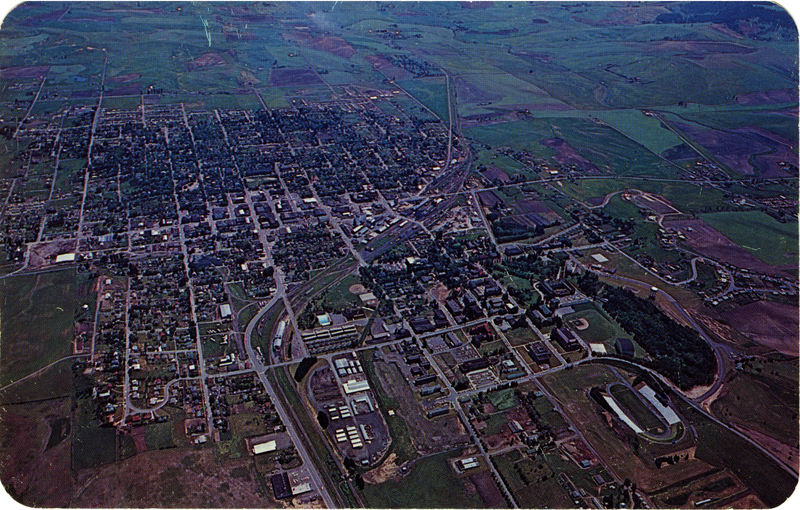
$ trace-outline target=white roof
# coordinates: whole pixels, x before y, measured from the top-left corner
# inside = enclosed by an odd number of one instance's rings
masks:
[[[276,440],[272,440],[267,442],[254,445],[252,449],[254,454],[257,455],[263,453],[271,452],[277,450],[277,445]]]
[[[680,422],[681,420],[671,408],[665,406],[655,397],[655,393],[653,389],[646,385],[639,390],[639,391],[656,409],[665,419],[669,425],[672,425]]]
[[[232,312],[230,304],[224,304],[220,306],[220,311],[222,318],[225,318],[232,315]]]
[[[55,261],[57,263],[66,262],[70,262],[75,261],[76,257],[76,253],[65,253],[63,254],[57,255]]]
[[[592,258],[599,263],[604,263],[609,261],[606,257],[599,253],[591,255]]]
[[[292,494],[295,495],[302,494],[311,491],[311,486],[310,482],[305,482],[292,486]]]
[[[369,390],[369,385],[367,381],[358,381],[351,379],[346,382],[343,386],[346,394],[351,394]]]
[[[593,353],[605,354],[607,353],[607,349],[605,345],[601,343],[590,343],[589,345]]]
[[[360,298],[362,302],[364,302],[373,301],[377,299],[373,292],[367,292],[359,295]]]

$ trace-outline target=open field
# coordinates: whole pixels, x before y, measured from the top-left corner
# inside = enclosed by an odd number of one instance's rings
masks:
[[[73,373],[72,368],[73,359],[66,359],[51,366],[40,373],[21,382],[0,391],[0,403],[6,404],[30,402],[70,396],[72,392]]]
[[[361,358],[365,373],[381,405],[379,407],[387,424],[392,440],[389,452],[394,452],[398,464],[413,459],[418,455],[411,441],[408,426],[403,418],[397,413],[389,414],[388,410],[396,410],[400,406],[398,399],[388,393],[383,384],[378,372],[375,367],[373,350],[361,351]]]
[[[797,243],[798,233],[798,222],[781,223],[761,211],[748,211],[746,212],[722,212],[699,215],[701,219],[756,257],[769,264],[776,266],[790,265],[797,261],[798,253]]]
[[[4,482],[5,489],[13,498],[24,498],[31,502],[66,505],[71,498],[74,487],[74,480],[70,472],[71,452],[74,435],[69,422],[71,399],[61,398],[42,402],[1,406],[0,411],[0,444],[2,448],[0,467],[0,475]],[[65,424],[58,440],[50,441],[57,420]]]
[[[761,300],[731,309],[722,314],[723,318],[738,331],[759,344],[769,347],[789,356],[798,356],[798,323],[797,308],[791,305]]]
[[[76,276],[74,268],[59,271],[11,277],[0,281],[0,337],[0,385],[12,382],[72,353],[73,327],[73,318],[76,296]]]
[[[571,501],[557,481],[554,471],[544,459],[540,457],[530,458],[523,455],[520,450],[513,450],[507,453],[493,457],[494,462],[502,476],[521,508],[540,508],[546,505],[556,505],[562,507],[570,507]]]
[[[467,478],[457,478],[453,468],[447,459],[458,456],[459,452],[455,450],[424,457],[417,460],[406,475],[399,479],[392,479],[378,485],[366,485],[363,493],[369,506],[376,508],[482,508],[484,504],[472,482]]]
[[[798,430],[797,389],[789,379],[773,375],[770,371],[771,365],[765,365],[762,374],[745,372],[736,374],[735,378],[724,386],[720,397],[712,402],[711,409],[719,418],[728,423],[735,423],[777,439],[787,445],[797,448]]]
[[[617,338],[629,336],[615,321],[608,316],[594,304],[590,303],[576,306],[574,308],[577,312],[564,316],[564,323],[572,328],[581,339],[588,343],[601,343],[605,345],[608,352],[615,352],[614,344]],[[634,342],[636,356],[640,356],[644,355],[644,350]],[[581,318],[589,324],[583,327],[587,329],[579,329],[578,325]]]
[[[762,452],[740,437],[704,417],[699,416],[698,412],[680,402],[679,411],[693,422],[698,433],[699,443],[696,456],[706,462],[717,465],[725,465],[730,469],[744,482],[769,506],[777,506],[784,502],[793,492],[797,484],[797,480]]]

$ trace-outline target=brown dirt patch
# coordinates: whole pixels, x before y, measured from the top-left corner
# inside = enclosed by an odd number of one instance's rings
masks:
[[[24,66],[20,67],[11,67],[0,69],[0,77],[9,79],[22,78],[42,78],[48,73],[50,66]]]
[[[489,452],[510,446],[516,444],[516,436],[510,432],[506,426],[503,432],[489,436],[484,437],[484,441],[486,445],[486,448]]]
[[[317,75],[312,70],[306,69],[274,69],[270,71],[269,82],[270,86],[297,86],[322,85],[323,83]]]
[[[477,194],[482,205],[485,207],[491,208],[496,204],[504,204],[503,200],[499,197],[492,191],[484,191]]]
[[[111,464],[87,474],[85,489],[74,501],[74,506],[83,507],[172,507],[177,506],[189,508],[232,507],[275,507],[279,506],[270,496],[260,491],[256,473],[250,457],[232,460],[219,460],[217,448],[205,448],[200,450],[188,449],[156,450],[138,454],[126,460]]]
[[[50,434],[49,421],[56,418],[69,416],[71,404],[70,399],[59,399],[38,403],[7,405],[0,408],[0,478],[8,492],[16,495],[18,501],[28,506],[39,507],[68,507],[74,489],[74,483],[71,473],[71,435],[57,445],[45,451]]]
[[[583,171],[599,172],[595,165],[581,156],[565,141],[558,138],[553,138],[540,141],[542,144],[558,152],[553,158],[557,162],[565,166],[574,165],[579,169]]]
[[[569,324],[577,330],[584,330],[588,328],[589,324],[587,320],[582,318],[580,318],[573,321]]]
[[[358,295],[365,293],[368,290],[361,284],[354,284],[349,287],[349,291],[351,294]]]
[[[725,312],[721,314],[730,325],[758,343],[774,349],[789,356],[798,356],[798,327],[799,323],[797,310],[794,306],[766,301],[758,301]]]
[[[222,66],[226,64],[224,58],[220,55],[216,53],[206,53],[194,59],[187,64],[187,69],[191,71],[199,69],[217,66]]]
[[[749,437],[782,460],[790,465],[797,466],[800,450],[787,445],[771,437],[756,431],[734,423],[732,426]]]
[[[320,36],[311,41],[310,47],[345,58],[349,58],[356,53],[353,47],[342,38],[333,36]]]
[[[728,166],[742,175],[754,175],[755,171],[750,162],[751,156],[770,152],[772,147],[756,139],[738,134],[710,129],[702,130],[688,124],[676,123],[675,126],[688,134],[695,140],[712,153]]]
[[[129,83],[122,86],[111,89],[107,92],[107,95],[112,96],[117,96],[136,95],[140,94],[142,90],[142,85],[138,82],[133,83]]]
[[[377,70],[386,76],[390,77],[392,79],[399,80],[412,78],[414,75],[408,71],[393,64],[384,57],[379,55],[370,55],[365,57],[373,66]]]
[[[120,75],[106,79],[106,83],[128,83],[140,78],[141,75],[138,73],[132,73],[128,74]]]
[[[509,175],[497,166],[490,166],[487,170],[483,172],[483,175],[490,180],[497,179],[504,183],[506,183],[510,181]]]
[[[798,91],[794,89],[774,89],[776,90],[760,91],[736,96],[737,103],[744,105],[759,105],[781,103],[790,103],[797,102],[798,98]]]
[[[664,222],[664,227],[678,228],[684,233],[688,245],[693,249],[707,256],[738,267],[768,274],[783,274],[780,269],[769,265],[757,258],[706,223],[698,219],[689,219]],[[692,232],[688,232],[688,228],[692,228]]]
[[[50,259],[61,253],[67,253],[75,251],[76,243],[73,239],[72,241],[55,241],[38,244],[31,248],[30,254],[29,267],[41,267],[50,262]]]
[[[497,486],[491,476],[488,472],[482,472],[468,477],[469,481],[474,485],[486,508],[505,508],[505,501]]]
[[[440,302],[444,302],[447,298],[449,294],[449,291],[445,285],[441,283],[437,283],[435,286],[430,289],[431,294],[433,295],[436,300]]]
[[[363,478],[366,483],[377,485],[385,482],[397,476],[400,472],[399,466],[395,463],[397,455],[392,451],[381,465],[363,474]]]

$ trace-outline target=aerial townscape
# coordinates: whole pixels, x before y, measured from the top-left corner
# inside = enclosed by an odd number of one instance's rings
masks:
[[[27,2],[12,7],[0,27],[0,476],[8,502],[38,508],[774,508],[790,499],[798,481],[798,30],[786,9],[767,2],[411,2]]]

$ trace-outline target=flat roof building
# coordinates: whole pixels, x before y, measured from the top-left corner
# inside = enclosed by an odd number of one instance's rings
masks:
[[[252,450],[254,455],[265,453],[274,452],[277,448],[277,444],[275,440],[271,440],[264,443],[253,445]]]
[[[571,350],[575,350],[579,348],[579,346],[576,335],[572,331],[565,328],[556,328],[552,334],[552,338],[563,348],[568,351]]]
[[[358,381],[354,379],[352,379],[345,382],[343,386],[345,393],[348,395],[365,391],[369,391],[369,384],[366,380],[362,381]]]
[[[282,473],[270,476],[270,481],[273,489],[274,497],[279,500],[291,497],[293,494],[287,473]]]

